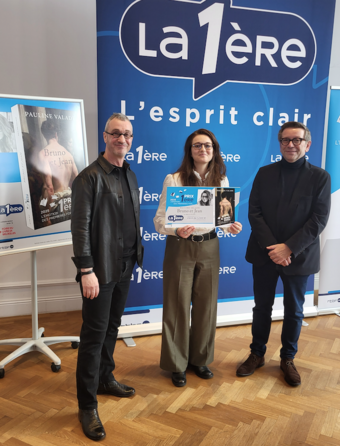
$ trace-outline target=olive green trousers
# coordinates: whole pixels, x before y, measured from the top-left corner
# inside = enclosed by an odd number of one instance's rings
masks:
[[[167,236],[163,269],[163,312],[162,341],[160,367],[165,370],[173,372],[182,372],[186,370],[188,363],[198,366],[208,365],[214,360],[214,345],[216,328],[217,304],[220,259],[219,254],[219,237],[199,243],[184,239],[178,239],[174,236]]]

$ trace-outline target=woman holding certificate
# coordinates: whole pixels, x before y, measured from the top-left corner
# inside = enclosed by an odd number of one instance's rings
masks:
[[[213,373],[207,366],[214,360],[214,343],[216,327],[218,283],[219,279],[219,243],[215,229],[200,227],[189,225],[175,229],[165,227],[165,220],[167,187],[174,186],[229,187],[229,182],[225,174],[226,168],[220,153],[219,145],[213,133],[205,129],[200,129],[191,134],[185,142],[183,162],[176,173],[166,176],[158,209],[154,221],[156,230],[160,233],[168,235],[163,266],[163,319],[161,356],[160,367],[164,370],[172,372],[172,383],[179,388],[186,385],[186,370],[189,365],[201,379],[212,379]],[[225,230],[237,235],[242,229],[241,223],[235,222]],[[190,307],[192,303],[191,326],[190,328]]]

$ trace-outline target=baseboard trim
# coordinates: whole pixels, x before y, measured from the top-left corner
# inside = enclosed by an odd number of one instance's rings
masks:
[[[39,280],[37,283],[38,288],[41,287],[50,287],[70,285],[76,285],[76,283],[74,279],[73,279],[67,278],[69,279],[45,280]],[[0,290],[4,292],[7,290],[20,289],[31,289],[31,282],[29,281],[24,281],[20,282],[10,282],[0,283]]]

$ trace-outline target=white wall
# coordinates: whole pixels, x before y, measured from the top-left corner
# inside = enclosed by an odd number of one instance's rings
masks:
[[[336,5],[334,26],[333,33],[333,44],[332,48],[330,69],[329,84],[331,86],[340,86],[340,29],[339,24],[340,26],[340,1],[336,0]]]
[[[97,99],[96,48],[96,0],[0,0],[0,94],[6,94],[78,99],[84,99],[88,149],[90,163],[96,158],[98,152],[97,141]],[[72,250],[71,246],[37,251],[37,257],[39,312],[65,311],[82,308],[78,286],[74,283],[75,269],[71,260]],[[30,314],[30,253],[0,256],[0,317],[24,314]]]

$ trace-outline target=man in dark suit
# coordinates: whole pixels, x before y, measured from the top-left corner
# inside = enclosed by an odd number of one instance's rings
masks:
[[[252,230],[248,244],[246,260],[253,264],[254,293],[255,305],[253,313],[251,353],[247,360],[237,369],[237,376],[248,376],[254,373],[255,369],[264,365],[264,357],[270,332],[272,307],[274,303],[277,281],[280,276],[284,287],[284,317],[281,337],[282,347],[280,353],[281,360],[280,365],[287,383],[292,386],[301,385],[301,378],[294,364],[295,356],[303,318],[303,308],[308,276],[319,271],[320,265],[320,251],[319,236],[326,225],[330,210],[330,176],[326,171],[310,164],[305,157],[311,146],[311,134],[306,126],[297,122],[287,122],[281,128],[278,135],[282,157],[280,162],[260,168],[255,178],[249,200],[249,219]]]

